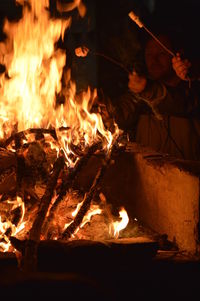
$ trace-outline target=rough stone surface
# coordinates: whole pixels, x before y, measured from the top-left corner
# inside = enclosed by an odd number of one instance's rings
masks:
[[[169,240],[174,241],[181,250],[185,250],[190,253],[196,253],[197,249],[199,212],[199,178],[186,171],[182,170],[170,163],[166,162],[161,165],[157,164],[152,164],[145,159],[144,159],[142,154],[137,154],[135,157],[136,176],[134,178],[136,182],[136,188],[134,192],[135,197],[134,208],[137,215],[142,221],[161,234],[167,233]]]
[[[118,216],[118,211],[121,206],[125,207],[130,218],[137,217],[139,221],[159,234],[167,234],[169,240],[176,243],[179,249],[195,255],[199,245],[198,239],[199,207],[199,176],[197,175],[200,170],[198,166],[195,162],[177,160],[173,158],[153,152],[136,144],[132,144],[129,148],[128,152],[121,153],[114,158],[114,162],[108,169],[102,181],[100,191],[104,193],[108,203],[112,205],[113,212]],[[100,163],[98,159],[93,157],[79,177],[77,186],[87,191]]]

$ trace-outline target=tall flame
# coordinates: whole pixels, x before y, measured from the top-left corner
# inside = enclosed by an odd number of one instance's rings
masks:
[[[57,139],[49,137],[49,141],[50,148],[56,148],[58,155],[60,151],[65,154],[67,166],[73,167],[80,158],[74,151],[76,147],[84,153],[84,149],[95,143],[101,142],[102,148],[107,152],[112,146],[113,142],[118,137],[119,133],[117,125],[114,134],[105,129],[100,113],[91,113],[92,106],[97,96],[96,90],[91,91],[90,88],[81,95],[77,95],[75,85],[70,79],[69,73],[63,78],[63,69],[66,63],[66,54],[64,50],[56,49],[55,44],[60,38],[63,38],[67,28],[71,23],[71,16],[67,19],[56,19],[51,18],[48,10],[49,0],[16,0],[17,3],[23,6],[23,14],[21,19],[17,22],[4,21],[3,29],[7,37],[5,41],[0,43],[0,63],[5,65],[6,73],[0,74],[0,139],[9,137],[13,132],[24,131],[26,139],[30,142],[33,137],[26,130],[30,128],[54,128],[56,133]],[[23,218],[25,209],[23,201],[17,197],[13,204],[13,208],[17,206],[22,208],[22,213],[20,221],[17,226],[10,221],[3,219],[0,215],[0,247],[7,251],[10,246],[9,235],[16,235],[24,226]],[[67,5],[56,7],[61,12],[77,8],[82,18],[86,14],[86,9],[80,0],[75,0]],[[84,219],[81,227],[90,220],[93,215],[102,213],[99,207],[91,207],[87,215]],[[64,97],[64,104],[58,106],[56,103],[56,97],[61,91]],[[62,89],[61,78],[67,81],[66,88]],[[119,224],[116,231],[120,231],[123,226]]]
[[[8,73],[8,78],[4,75],[2,76],[0,89],[1,93],[0,102],[0,115],[8,119],[12,125],[17,124],[19,131],[29,127],[44,126],[48,126],[51,121],[52,114],[52,110],[55,104],[55,94],[60,92],[61,86],[60,82],[63,68],[65,64],[66,57],[64,52],[60,50],[55,50],[54,44],[60,37],[64,35],[65,30],[70,24],[70,19],[66,20],[54,20],[49,18],[49,14],[46,8],[48,3],[48,0],[30,0],[31,10],[26,6],[24,6],[23,14],[23,18],[16,23],[12,23],[6,20],[4,24],[4,31],[8,37],[8,41],[4,44],[0,44],[0,57],[1,63],[5,65]],[[20,1],[21,3],[26,1]]]
[[[91,106],[96,96],[96,91],[92,92],[88,87],[88,91],[84,92],[81,98],[77,98],[75,84],[69,82],[67,91],[62,91],[65,95],[65,104],[56,108],[56,95],[60,93],[62,88],[61,81],[66,60],[66,54],[64,50],[59,49],[55,49],[55,43],[61,37],[63,37],[66,29],[71,23],[71,18],[64,20],[51,18],[47,9],[48,4],[48,0],[29,0],[31,8],[26,5],[23,6],[23,17],[17,23],[9,22],[7,19],[4,24],[4,31],[8,37],[5,43],[0,43],[0,63],[5,65],[7,71],[7,75],[3,74],[0,79],[0,138],[8,137],[13,131],[20,131],[32,127],[53,128],[66,127],[71,129],[67,132],[57,132],[59,140],[68,160],[70,156],[69,144],[72,143],[76,145],[83,142],[83,147],[90,145],[100,138],[104,137],[105,147],[109,148],[112,144],[113,136],[110,132],[105,130],[100,114],[89,113]],[[68,9],[70,9],[81,6],[81,1],[74,0]],[[21,4],[25,4],[25,0],[17,0]],[[68,163],[71,164],[70,159]]]

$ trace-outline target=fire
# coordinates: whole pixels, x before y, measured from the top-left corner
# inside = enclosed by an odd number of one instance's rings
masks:
[[[126,210],[123,208],[122,208],[119,213],[120,218],[121,216],[121,221],[116,221],[112,223],[110,229],[110,233],[114,232],[113,233],[113,236],[116,238],[120,237],[119,236],[119,232],[124,229],[125,229],[129,221],[129,220]]]
[[[102,213],[102,209],[100,209],[98,205],[93,205],[84,217],[83,221],[80,226],[80,228],[84,227],[84,225],[90,221],[92,217],[93,216],[97,214],[101,214]]]
[[[96,89],[92,92],[89,87],[87,91],[83,92],[80,99],[76,99],[76,93],[75,84],[71,82],[71,89],[68,90],[68,100],[65,105],[66,106],[60,108],[60,114],[62,110],[62,116],[60,124],[57,118],[57,128],[63,126],[71,128],[63,136],[63,132],[57,131],[57,135],[62,149],[64,152],[68,162],[70,166],[73,166],[73,162],[70,160],[70,156],[74,153],[70,147],[71,142],[74,146],[78,146],[84,149],[95,142],[102,141],[103,143],[103,148],[109,150],[112,145],[112,143],[119,134],[118,128],[116,128],[116,131],[113,135],[109,130],[105,130],[101,115],[94,113],[90,113],[91,107],[96,97]]]
[[[77,214],[79,210],[83,203],[83,201],[79,203],[78,204],[76,208],[72,213],[72,217],[75,217]]]
[[[3,28],[8,37],[8,41],[4,44],[0,44],[1,63],[6,66],[9,79],[3,75],[1,79],[1,96],[0,115],[9,119],[11,126],[17,125],[18,131],[23,130],[29,127],[36,127],[41,126],[48,127],[51,121],[52,115],[52,111],[55,101],[55,93],[59,93],[61,89],[61,82],[62,70],[64,66],[66,57],[64,52],[60,50],[55,51],[54,43],[63,35],[65,30],[70,24],[71,20],[61,21],[63,20],[51,20],[46,9],[48,1],[44,0],[41,1],[31,0],[31,10],[26,6],[24,6],[23,14],[23,18],[16,23],[11,23],[6,19]],[[3,137],[4,131],[1,134]]]
[[[102,209],[97,205],[91,205],[89,209],[84,217],[82,222],[75,232],[75,234],[77,234],[79,230],[80,229],[84,227],[89,221],[90,223],[91,218],[95,215],[100,214],[102,213]],[[71,214],[73,218],[75,218],[79,210],[83,203],[83,200],[82,202],[78,203],[76,209],[71,213],[73,214]],[[65,229],[73,222],[73,220],[70,222],[65,224],[64,230]]]
[[[63,71],[67,58],[64,50],[56,49],[55,44],[59,39],[64,37],[66,30],[71,24],[71,16],[67,20],[51,18],[48,8],[49,0],[25,0],[16,0],[16,2],[23,6],[23,17],[17,22],[11,22],[5,20],[3,29],[7,37],[6,41],[0,43],[0,63],[5,65],[6,71],[0,78],[0,139],[6,139],[13,134],[21,131],[25,134],[21,140],[25,143],[34,141],[36,135],[29,133],[29,129],[55,129],[56,140],[46,134],[45,141],[50,150],[55,150],[57,155],[64,154],[67,167],[73,168],[81,157],[73,150],[77,148],[82,153],[93,144],[100,143],[105,153],[109,152],[120,133],[117,125],[114,133],[106,129],[99,113],[91,113],[91,109],[97,97],[97,91],[89,88],[80,95],[77,95],[75,83],[70,80],[70,72],[64,76]],[[15,236],[25,228],[25,206],[23,200],[17,196],[15,201],[8,200],[7,204],[11,205],[11,209],[20,208],[21,212],[20,220],[17,225],[7,218],[0,217],[0,248],[7,252],[11,246],[9,236]],[[59,12],[68,11],[77,8],[81,17],[85,16],[86,8],[80,0],[75,0],[68,4],[62,5],[57,3],[57,8]],[[92,216],[102,214],[102,209],[98,206],[91,205],[79,228],[83,228],[85,224],[92,220]],[[128,217],[123,210],[119,213],[123,221],[114,223],[114,235],[118,235],[128,222]],[[63,96],[65,101],[62,105],[57,105],[56,98],[60,92]],[[63,75],[67,82],[66,88],[62,90]],[[72,218],[76,216],[81,204],[79,204]],[[18,152],[10,145],[10,151]],[[24,158],[27,150],[22,150]],[[70,224],[65,224],[66,229]]]
[[[8,76],[2,75],[0,79],[0,137],[5,138],[15,131],[21,131],[30,128],[38,127],[43,128],[56,128],[65,127],[71,130],[58,132],[59,150],[64,151],[69,165],[77,163],[70,160],[71,151],[70,144],[78,145],[80,141],[83,148],[91,144],[96,140],[104,139],[104,147],[109,149],[112,144],[113,136],[109,131],[105,130],[100,114],[94,114],[89,112],[96,96],[96,91],[92,92],[89,89],[78,99],[76,95],[76,88],[74,83],[70,82],[70,88],[63,92],[65,97],[65,104],[56,108],[56,95],[60,93],[62,88],[61,81],[66,60],[66,54],[64,50],[59,49],[55,49],[55,43],[59,38],[64,36],[66,28],[70,26],[71,22],[70,16],[67,20],[55,19],[50,18],[47,8],[48,4],[48,0],[30,0],[31,10],[25,3],[26,1],[19,0],[19,3],[24,5],[23,13],[23,18],[16,23],[10,22],[7,19],[4,24],[4,31],[9,38],[6,42],[0,44],[0,62],[6,66]],[[66,9],[70,10],[77,7],[83,8],[81,1],[74,0]]]
[[[11,211],[17,209],[15,208],[20,208],[21,210],[21,216],[19,221],[16,226],[13,222],[12,222],[8,220],[4,221],[2,221],[1,215],[0,218],[0,251],[1,249],[5,252],[8,251],[11,245],[11,244],[9,240],[9,236],[13,236],[17,235],[20,231],[24,229],[25,225],[25,224],[23,221],[24,216],[25,212],[25,208],[24,203],[20,197],[17,197],[16,200],[13,201],[9,201],[8,199],[7,203],[12,205],[11,210]]]
[[[109,226],[109,236],[112,238],[118,238],[119,236],[120,231],[121,231],[127,227],[129,220],[128,215],[125,209],[124,210],[123,206],[119,212],[119,215],[121,219],[121,221],[115,221],[110,223]],[[98,205],[93,205],[95,204],[91,205],[89,209],[85,215],[82,222],[78,228],[76,230],[72,236],[72,239],[76,237],[76,236],[80,238],[81,238],[81,234],[79,234],[80,229],[84,228],[85,225],[90,222],[93,216],[100,215],[104,213],[104,210]],[[83,203],[83,201],[79,203],[78,203],[75,209],[71,214],[72,216],[72,220],[68,223],[66,223],[64,229],[66,229],[72,222],[73,224],[73,220],[76,216],[79,210]]]

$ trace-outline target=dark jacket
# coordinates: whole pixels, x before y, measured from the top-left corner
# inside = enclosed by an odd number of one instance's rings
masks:
[[[133,130],[137,124],[138,119],[141,114],[154,114],[157,118],[161,120],[163,116],[171,116],[191,118],[200,118],[200,95],[198,91],[197,87],[193,87],[189,88],[188,82],[181,81],[176,87],[170,87],[165,85],[160,82],[149,81],[146,88],[142,93],[138,94],[134,94],[129,90],[126,94],[122,95],[116,100],[111,113],[116,121],[120,128],[126,131]]]

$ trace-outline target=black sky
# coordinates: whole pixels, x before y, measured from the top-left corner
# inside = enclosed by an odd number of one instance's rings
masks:
[[[183,37],[185,45],[189,53],[200,57],[200,1],[198,0],[83,0],[86,4],[89,1],[95,2],[97,7],[98,26],[97,30],[104,28],[102,27],[112,30],[113,25],[122,22],[124,18],[127,18],[127,14],[131,9],[135,10],[146,25],[150,27],[153,31],[159,28],[167,28],[170,30]],[[15,0],[0,0],[0,17],[1,23],[6,16],[11,20],[19,18],[21,11],[19,4],[17,7]],[[3,40],[4,36],[1,32],[0,38]],[[66,1],[70,2],[72,0],[58,0],[61,1]],[[55,2],[55,0],[50,0],[51,4]]]

